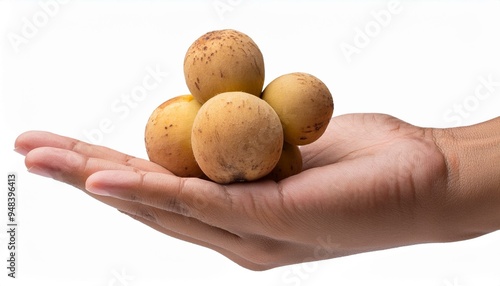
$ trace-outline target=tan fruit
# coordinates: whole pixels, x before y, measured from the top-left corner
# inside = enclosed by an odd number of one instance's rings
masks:
[[[277,182],[284,179],[297,174],[302,171],[302,156],[299,147],[286,142],[284,143],[281,156],[276,166],[275,167],[266,178],[273,180]]]
[[[162,166],[178,176],[185,177],[201,177],[203,174],[196,161],[193,154],[191,144],[191,130],[194,119],[201,105],[192,95],[182,95],[170,99],[165,102],[156,108],[150,116],[145,129],[145,143],[149,160]]]
[[[303,145],[311,143],[318,139],[325,131],[329,123],[333,113],[334,107],[332,96],[328,88],[321,80],[310,74],[297,72],[283,75],[273,80],[267,85],[262,94],[262,99],[269,103],[277,113],[283,126],[285,141],[295,145]]]
[[[260,96],[263,87],[265,74],[264,69],[264,62],[262,54],[259,48],[251,38],[245,34],[238,31],[227,29],[208,32],[197,39],[189,48],[185,56],[184,63],[184,73],[186,83],[191,93],[200,103],[204,103],[209,99],[217,94],[230,91],[241,91]]]
[[[244,92],[227,92],[215,96],[209,100],[202,106],[194,120],[191,139],[194,156],[204,173],[212,180],[219,183],[226,183],[256,180],[266,175],[274,168],[280,157],[283,143],[283,130],[277,114],[266,102],[255,96]]]

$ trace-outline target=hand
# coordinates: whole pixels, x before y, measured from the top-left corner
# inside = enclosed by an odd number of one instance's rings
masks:
[[[26,155],[25,163],[29,171],[68,183],[139,221],[170,236],[211,248],[246,268],[260,270],[301,262],[332,258],[363,252],[419,243],[451,240],[441,209],[442,203],[450,198],[447,190],[449,170],[444,155],[435,143],[432,129],[413,126],[391,116],[379,114],[351,114],[333,118],[325,134],[317,141],[301,148],[305,169],[299,174],[278,182],[262,181],[222,185],[196,178],[180,178],[163,168],[149,161],[132,157],[104,147],[92,145],[46,132],[31,131],[20,135],[16,142],[16,151]]]

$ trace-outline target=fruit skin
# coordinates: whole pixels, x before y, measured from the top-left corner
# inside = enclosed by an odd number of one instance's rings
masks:
[[[316,140],[323,134],[327,127],[333,114],[334,106],[332,95],[326,85],[320,80],[314,76],[306,73],[298,72],[283,75],[275,79],[268,84],[262,93],[262,99],[269,103],[277,113],[283,126],[285,141],[295,145],[304,145],[312,143]]]
[[[266,102],[255,96],[244,92],[226,92],[215,96],[206,102],[200,109],[194,121],[191,138],[193,151],[195,158],[203,172],[212,180],[218,183],[225,184],[234,182],[251,181],[264,177],[274,168],[280,157],[283,144],[283,130],[277,114]]]
[[[194,97],[202,104],[212,97],[220,93],[232,91],[243,91],[260,97],[263,88],[265,75],[263,55],[258,47],[252,39],[247,35],[235,30],[227,29],[212,31],[207,33],[198,38],[189,48],[186,53],[184,60],[184,70],[185,80],[189,90]]]
[[[154,110],[150,116],[145,129],[145,139],[146,149],[148,156],[151,161],[160,165],[167,169],[177,176],[186,177],[201,177],[203,174],[194,157],[191,145],[191,131],[194,119],[201,106],[192,95],[182,95],[170,99],[161,104]]]
[[[265,177],[268,179],[273,180],[277,182],[289,177],[297,174],[301,172],[303,164],[302,155],[298,146],[285,142],[284,143],[281,156],[277,164],[273,170]]]

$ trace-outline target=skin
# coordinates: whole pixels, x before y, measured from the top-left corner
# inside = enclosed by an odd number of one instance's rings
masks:
[[[301,148],[304,161],[302,172],[277,183],[269,180],[238,184],[222,185],[196,178],[180,178],[154,163],[99,146],[90,145],[73,139],[45,132],[31,131],[20,135],[15,144],[17,152],[26,155],[25,162],[29,172],[50,177],[79,188],[91,196],[168,235],[215,250],[242,266],[254,270],[263,270],[295,263],[332,258],[364,252],[420,243],[456,241],[475,237],[497,230],[500,222],[500,117],[474,126],[445,129],[422,128],[411,125],[391,116],[379,114],[350,114],[333,118],[325,134],[317,141]]]

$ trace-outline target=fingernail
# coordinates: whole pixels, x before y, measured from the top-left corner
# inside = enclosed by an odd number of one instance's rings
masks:
[[[47,169],[36,166],[35,166],[28,168],[28,172],[38,175],[50,178],[53,178],[52,173]]]
[[[21,147],[15,147],[14,151],[22,155],[26,155],[28,152],[29,151]]]
[[[99,187],[93,186],[91,185],[86,188],[88,192],[98,195],[103,196],[110,196],[110,192],[107,190]]]

